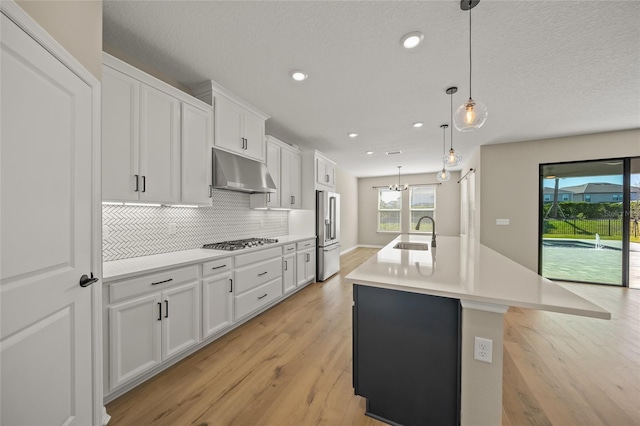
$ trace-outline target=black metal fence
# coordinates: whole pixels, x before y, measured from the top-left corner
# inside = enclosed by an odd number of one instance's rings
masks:
[[[545,219],[543,223],[543,234],[549,234],[572,235],[595,235],[596,233],[602,236],[622,236],[623,221],[619,219],[611,218],[613,219]],[[632,234],[634,224],[632,222]]]

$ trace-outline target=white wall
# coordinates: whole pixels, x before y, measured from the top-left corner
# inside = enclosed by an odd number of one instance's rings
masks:
[[[33,1],[19,0],[15,2],[27,13],[91,73],[100,80],[102,73],[102,1]]]
[[[341,233],[340,237],[341,249],[341,253],[354,248],[358,245],[358,179],[339,168],[336,168],[336,192],[341,195],[340,200],[341,204],[340,219]]]
[[[482,243],[530,269],[537,272],[538,254],[539,164],[548,163],[612,158],[630,156],[640,156],[640,129],[633,130],[494,145],[481,146],[481,170],[480,195],[481,225],[480,234]],[[510,226],[496,226],[495,221],[499,218],[510,219]]]
[[[385,245],[396,237],[398,233],[377,232],[377,191],[373,186],[386,186],[397,183],[397,176],[383,176],[385,177],[358,178],[358,241],[360,245],[366,245],[381,246]],[[436,187],[436,235],[458,236],[460,231],[460,188],[457,182],[460,178],[460,172],[452,172],[450,180]],[[401,177],[401,183],[418,184],[437,184],[436,173],[407,175]],[[408,190],[403,197],[403,210],[407,210],[409,206]],[[409,224],[403,221],[402,228],[402,233],[410,233]]]

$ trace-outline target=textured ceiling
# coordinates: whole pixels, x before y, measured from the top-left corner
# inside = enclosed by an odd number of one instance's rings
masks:
[[[304,148],[316,148],[336,160],[341,168],[357,177],[393,175],[401,164],[403,174],[438,171],[442,166],[442,124],[449,122],[450,100],[444,89],[456,85],[460,91],[453,98],[455,110],[469,95],[468,54],[468,13],[460,10],[458,1],[114,1],[104,0],[104,42],[188,86],[212,79],[273,117],[267,121],[267,133]],[[453,146],[467,159],[481,145],[627,129],[640,128],[640,1],[500,1],[482,0],[473,11],[473,98],[486,104],[490,113],[485,126],[474,132],[453,134]],[[399,39],[411,30],[425,33],[424,42],[416,49],[404,50]],[[306,82],[294,82],[288,75],[294,69],[302,69],[310,75]],[[391,157],[383,153],[388,150],[401,150],[403,154]],[[417,130],[410,125],[419,120],[426,124]],[[357,139],[348,138],[348,132],[359,132]]]

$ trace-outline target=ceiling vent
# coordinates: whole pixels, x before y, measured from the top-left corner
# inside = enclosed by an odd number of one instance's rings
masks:
[[[389,155],[397,155],[402,153],[402,151],[398,150],[394,151],[386,151],[386,154]]]

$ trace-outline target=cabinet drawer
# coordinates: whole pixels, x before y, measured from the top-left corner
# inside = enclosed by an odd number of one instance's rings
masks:
[[[255,263],[269,259],[281,256],[282,255],[282,251],[281,247],[273,247],[271,248],[265,249],[245,254],[237,255],[235,258],[235,267],[238,267]]]
[[[239,294],[263,284],[276,278],[282,276],[282,258],[280,257],[242,269],[236,270],[235,274],[236,282],[235,293]]]
[[[282,277],[277,278],[242,295],[235,297],[235,318],[236,320],[245,316],[257,310],[275,300],[282,295]]]
[[[219,273],[226,272],[231,270],[233,266],[233,258],[229,257],[230,258],[218,259],[214,260],[203,264],[203,277],[206,277],[218,274]]]
[[[294,243],[290,244],[288,244],[283,246],[283,255],[286,255],[292,253],[296,251],[296,244]]]
[[[302,241],[297,243],[297,250],[301,250],[308,249],[308,248],[315,247],[315,240],[313,239],[308,240]]]
[[[112,303],[135,296],[162,289],[178,284],[198,279],[198,266],[194,265],[188,267],[173,269],[162,272],[142,276],[124,281],[109,284],[110,303]]]

